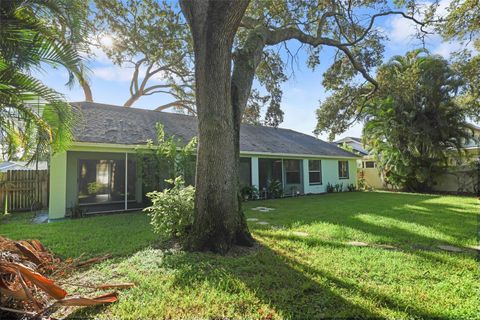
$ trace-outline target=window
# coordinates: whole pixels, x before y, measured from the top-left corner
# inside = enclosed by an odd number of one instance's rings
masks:
[[[321,185],[322,183],[321,163],[321,160],[309,160],[308,164],[309,166],[309,184],[312,185],[317,185],[315,184]]]
[[[349,177],[349,168],[348,161],[338,161],[338,169],[339,179],[348,179]]]
[[[300,172],[300,160],[286,160],[284,161],[286,176],[286,184],[299,184],[301,183]]]
[[[244,157],[240,158],[240,185],[243,186],[251,186],[251,158],[242,158]]]
[[[364,168],[375,168],[375,162],[373,161],[364,161]]]

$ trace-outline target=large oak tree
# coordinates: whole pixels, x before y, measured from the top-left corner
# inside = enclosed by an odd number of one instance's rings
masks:
[[[309,56],[308,65],[314,69],[320,62],[320,52],[323,47],[332,47],[335,51],[333,62],[324,75],[324,86],[328,89],[344,87],[361,77],[372,84],[372,90],[376,90],[377,84],[368,71],[380,64],[383,50],[381,34],[374,27],[376,20],[382,17],[395,14],[419,22],[409,15],[414,9],[411,1],[406,11],[390,9],[386,1],[361,0],[322,1],[316,0],[300,1],[294,0],[268,1],[230,0],[221,1],[209,0],[200,1],[180,0],[181,9],[187,20],[192,34],[195,60],[196,105],[199,121],[199,137],[196,180],[195,221],[190,243],[192,249],[225,252],[234,244],[249,245],[253,242],[240,207],[238,188],[240,123],[249,98],[255,77],[265,84],[271,100],[267,111],[273,119],[279,114],[281,97],[280,82],[285,80],[281,69],[288,61],[283,60],[284,55],[295,60],[296,54],[288,48],[294,42],[297,46],[296,50],[306,50]],[[368,98],[372,93],[366,92],[364,96]],[[283,46],[284,54],[278,53]]]

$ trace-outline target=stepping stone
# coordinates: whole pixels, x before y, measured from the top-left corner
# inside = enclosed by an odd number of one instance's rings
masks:
[[[258,221],[257,224],[262,225],[269,225],[269,223],[264,221]]]
[[[438,245],[437,247],[443,250],[451,252],[462,252],[465,251],[461,248],[449,245]]]
[[[368,245],[368,243],[356,241],[351,241],[346,243],[348,244],[348,245],[360,247],[367,247]]]
[[[480,246],[469,246],[469,248],[477,251],[480,252]]]
[[[377,244],[372,246],[375,246],[373,247],[389,250],[397,250],[397,248],[393,246],[385,244]]]
[[[247,218],[247,221],[257,221],[260,219],[254,218]]]
[[[303,237],[307,237],[308,235],[309,234],[305,232],[295,231],[296,232],[292,232],[292,234],[298,236]]]
[[[268,212],[276,209],[272,208],[264,207],[254,207],[256,208],[252,208],[251,210],[263,212]]]

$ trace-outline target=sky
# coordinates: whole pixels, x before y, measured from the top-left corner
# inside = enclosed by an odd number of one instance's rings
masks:
[[[293,66],[294,75],[282,86],[283,90],[282,109],[284,113],[284,121],[279,127],[292,129],[312,136],[316,125],[316,116],[315,112],[319,105],[319,101],[323,100],[331,94],[322,87],[322,74],[332,61],[332,50],[326,49],[321,52],[320,60],[322,64],[314,71],[307,68],[305,63],[306,55],[301,53],[297,63]],[[91,86],[95,102],[118,105],[122,105],[129,96],[129,85],[132,72],[131,68],[115,66],[100,50],[95,49],[96,57],[89,62]],[[412,22],[399,16],[389,16],[377,21],[376,28],[389,38],[385,43],[384,62],[395,55],[402,55],[409,51],[423,46],[421,41],[415,37],[415,28]],[[62,69],[48,69],[39,75],[40,80],[65,95],[68,101],[84,101],[83,91],[78,85],[71,88],[66,87],[67,77],[66,71]],[[431,53],[438,54],[448,58],[452,52],[462,47],[459,43],[451,42],[445,42],[437,35],[429,35],[426,40],[425,46]],[[134,107],[152,109],[171,101],[164,95],[158,94],[142,98],[135,103]],[[362,124],[358,123],[336,138],[337,139],[347,136],[361,136]],[[318,137],[327,141],[327,134],[323,134]],[[446,6],[449,0],[442,0],[441,5]],[[289,45],[296,46],[295,42]],[[110,41],[106,37],[104,41]]]

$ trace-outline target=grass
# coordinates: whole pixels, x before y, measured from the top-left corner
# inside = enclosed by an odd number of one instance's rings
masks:
[[[5,221],[0,226],[0,234],[16,239],[25,238],[39,238],[60,256],[95,255],[109,252],[115,254],[115,258],[95,266],[77,277],[106,281],[134,281],[137,285],[134,289],[122,291],[119,303],[104,307],[83,309],[72,316],[104,318],[244,318],[265,319],[288,318],[385,318],[396,319],[427,318],[480,319],[478,296],[480,289],[478,274],[478,257],[471,251],[455,253],[438,250],[437,245],[446,244],[464,248],[477,244],[479,206],[476,198],[376,192],[372,193],[345,193],[276,200],[249,202],[244,205],[247,216],[269,222],[267,226],[249,222],[250,229],[260,246],[241,254],[223,257],[207,253],[191,253],[170,249],[158,249],[147,218],[141,213],[102,216],[43,225],[30,225],[23,216]],[[399,250],[388,250],[376,247],[357,247],[349,245],[348,241],[359,241],[371,244],[389,244]],[[265,214],[250,209],[257,206],[273,207],[274,211]],[[308,233],[306,237],[297,232]]]

